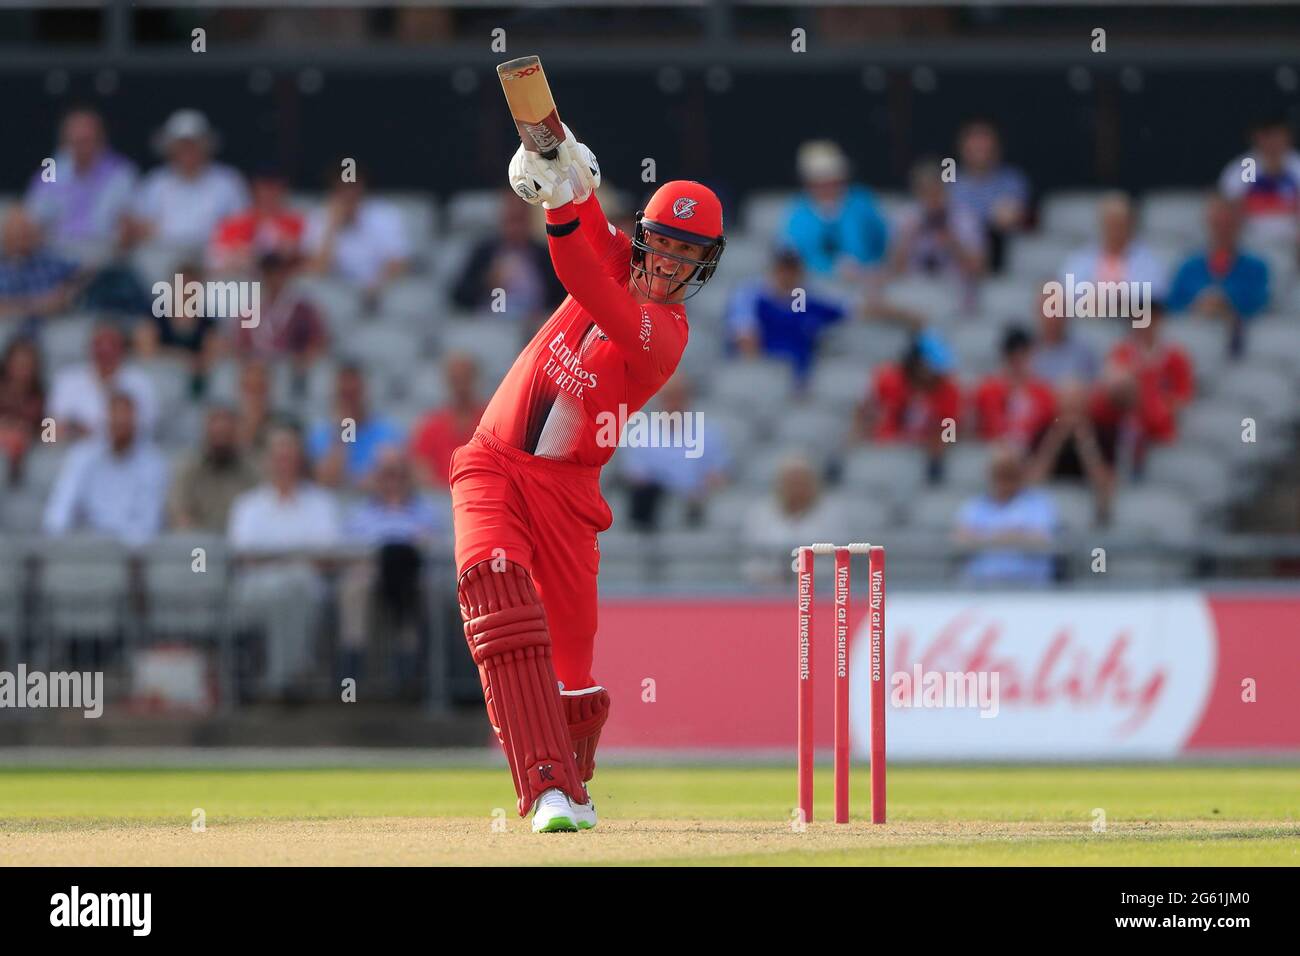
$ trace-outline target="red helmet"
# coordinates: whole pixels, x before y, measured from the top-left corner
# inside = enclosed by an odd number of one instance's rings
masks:
[[[693,290],[682,298],[690,298],[713,276],[725,246],[721,204],[712,190],[696,181],[677,180],[666,183],[655,192],[644,210],[637,213],[632,242],[632,283],[649,296],[650,277],[645,265],[647,252],[691,267],[690,272],[673,291],[689,285]],[[645,239],[648,231],[674,239],[703,245],[706,252],[698,259],[681,256],[650,247]]]

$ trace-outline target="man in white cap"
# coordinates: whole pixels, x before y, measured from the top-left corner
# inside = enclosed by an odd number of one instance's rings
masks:
[[[783,244],[797,251],[807,268],[816,275],[851,281],[862,277],[868,269],[881,261],[887,248],[888,232],[886,223],[871,192],[865,187],[850,183],[849,161],[838,145],[828,139],[805,142],[797,152],[797,168],[804,190],[790,205],[783,231]]]
[[[240,174],[232,168],[212,161],[216,137],[205,115],[197,110],[185,109],[173,112],[156,136],[155,147],[165,158],[165,163],[149,172],[142,182],[130,230],[131,241],[161,244],[176,258],[200,257],[218,221],[247,207],[249,201],[246,187]]]

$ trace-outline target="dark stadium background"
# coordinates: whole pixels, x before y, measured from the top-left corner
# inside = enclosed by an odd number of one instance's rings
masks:
[[[0,9],[0,76],[5,84],[5,141],[0,170],[5,181],[25,178],[31,161],[17,143],[50,143],[63,107],[84,100],[104,107],[118,148],[130,155],[147,155],[149,137],[170,110],[200,102],[224,138],[223,159],[243,168],[270,157],[294,173],[300,186],[316,188],[326,158],[355,151],[386,188],[449,192],[497,185],[514,137],[491,68],[502,58],[488,47],[492,28],[507,30],[509,55],[541,51],[566,121],[592,142],[613,177],[653,154],[665,170],[696,171],[736,197],[754,189],[793,185],[793,152],[803,139],[833,133],[853,158],[859,177],[879,188],[901,188],[910,158],[950,150],[955,126],[975,113],[1000,123],[1009,155],[1034,172],[1037,187],[1195,185],[1213,178],[1254,112],[1268,108],[1300,112],[1293,92],[1278,88],[1277,70],[1300,66],[1300,12],[1290,6],[1079,5],[837,8],[857,31],[834,31],[820,8],[763,3],[545,5],[534,11],[449,3],[447,37],[425,43],[395,38],[397,8],[378,5],[364,16],[365,33],[281,45],[257,39],[266,10],[164,7],[110,2],[88,8]],[[265,93],[249,92],[249,71],[269,68],[274,81]],[[1087,35],[1098,25],[1108,30],[1108,52],[1090,53]],[[808,30],[808,53],[790,54],[788,35],[796,26]],[[665,94],[656,79],[664,68],[680,71],[680,89]],[[189,53],[189,30],[208,30],[208,52]],[[320,71],[320,89],[305,94],[298,83],[303,70]],[[721,67],[729,74],[725,92],[710,90],[707,71]],[[453,88],[453,74],[469,69],[475,88],[464,94]],[[96,91],[96,77],[111,70],[116,88],[109,96]],[[50,71],[66,73],[66,91],[49,93]],[[917,89],[916,70],[932,70],[933,86]],[[1071,70],[1086,71],[1085,89],[1072,88]],[[308,3],[289,8],[310,16]]]

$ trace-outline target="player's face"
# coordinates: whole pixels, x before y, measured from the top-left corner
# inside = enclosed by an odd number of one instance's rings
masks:
[[[664,302],[680,302],[688,288],[682,283],[693,274],[695,266],[683,259],[702,260],[706,250],[703,244],[679,240],[650,231],[645,241],[652,251],[647,257],[648,291],[652,300]]]

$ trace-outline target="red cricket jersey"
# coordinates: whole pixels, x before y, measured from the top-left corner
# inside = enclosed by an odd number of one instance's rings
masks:
[[[942,376],[931,391],[923,392],[913,387],[899,365],[891,363],[878,367],[872,386],[872,394],[878,413],[874,431],[874,439],[881,441],[915,440],[924,441],[935,438],[942,428],[944,419],[959,420],[961,408],[961,393],[955,382],[948,376]]]
[[[582,203],[572,203],[547,211],[548,243],[556,274],[569,294],[523,350],[489,402],[479,426],[505,444],[542,458],[599,467],[612,457],[622,423],[650,399],[675,370],[686,345],[689,331],[685,309],[681,304],[640,303],[629,290],[631,241],[608,222],[594,195]]]
[[[981,439],[987,440],[1010,439],[1024,445],[1029,445],[1050,426],[1056,415],[1055,395],[1050,385],[1041,379],[1031,378],[1017,385],[1012,383],[1004,373],[986,376],[975,391],[973,402],[977,414],[978,432]]]
[[[1195,396],[1195,377],[1192,363],[1185,351],[1175,343],[1159,342],[1153,350],[1139,349],[1130,338],[1117,343],[1110,353],[1109,361],[1122,368],[1133,370],[1137,376],[1138,392],[1137,416],[1145,439],[1156,442],[1172,442],[1177,436],[1177,410]],[[1093,414],[1100,422],[1108,424],[1118,420],[1122,413],[1104,400],[1094,404]]]

